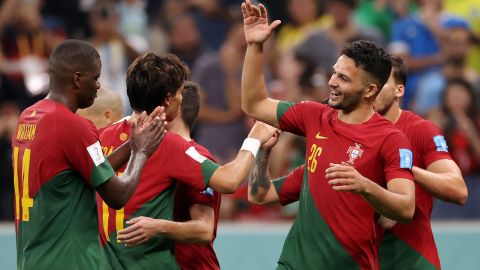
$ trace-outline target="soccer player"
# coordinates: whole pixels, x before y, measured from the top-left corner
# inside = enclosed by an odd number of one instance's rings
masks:
[[[307,137],[305,178],[301,187],[299,212],[287,238],[276,269],[350,269],[354,268],[371,269],[376,268],[380,233],[376,223],[377,213],[397,221],[409,221],[413,216],[415,206],[413,177],[411,172],[412,156],[408,139],[389,122],[373,111],[373,103],[383,85],[388,79],[391,69],[391,58],[382,48],[371,42],[361,41],[351,43],[344,47],[333,69],[333,74],[329,82],[331,91],[328,105],[312,102],[303,102],[296,104],[270,99],[267,94],[263,74],[263,44],[280,22],[276,21],[269,25],[265,8],[261,3],[258,9],[248,0],[242,4],[247,45],[242,81],[242,109],[250,116],[286,131]]]
[[[109,256],[110,262],[115,269],[174,269],[178,268],[174,255],[174,242],[164,234],[159,234],[150,239],[140,231],[134,230],[134,242],[145,241],[141,244],[130,248],[118,241],[117,231],[124,229],[126,220],[141,216],[165,220],[172,220],[174,191],[178,181],[190,187],[208,192],[207,186],[221,193],[233,193],[247,176],[259,146],[271,137],[275,129],[263,123],[259,123],[253,127],[241,150],[233,161],[222,166],[215,163],[208,150],[191,140],[173,132],[166,132],[163,143],[147,162],[146,167],[139,185],[133,196],[123,209],[115,211],[98,201],[98,211],[100,223],[101,240]],[[174,120],[181,102],[184,82],[188,74],[188,69],[175,55],[159,55],[148,53],[136,59],[127,71],[127,93],[134,112],[132,116],[105,129],[100,136],[103,146],[113,150],[129,137],[130,122],[135,121],[139,111],[149,112],[161,103],[165,108],[167,122]],[[159,168],[168,168],[168,170],[159,170]],[[121,174],[123,169],[116,171]],[[126,237],[132,239],[131,234]]]
[[[122,101],[120,95],[114,91],[103,86],[97,91],[97,96],[92,106],[82,109],[77,110],[77,114],[93,122],[97,129],[101,129],[106,127],[116,122],[122,118],[124,114],[123,109]]]
[[[447,145],[442,133],[434,124],[409,111],[401,110],[400,103],[406,82],[406,67],[401,58],[393,56],[392,61],[393,65],[390,77],[375,101],[375,110],[391,122],[408,137],[411,143],[414,155],[413,166],[413,171],[416,187],[416,208],[414,217],[411,223],[404,224],[383,220],[383,225],[395,227],[385,232],[380,248],[380,269],[440,269],[441,267],[430,223],[430,219],[433,203],[433,197],[460,205],[464,204],[468,196],[468,192],[460,170],[449,154]]]
[[[379,258],[380,269],[440,269],[440,263],[430,224],[430,218],[433,202],[433,196],[443,200],[463,205],[467,198],[467,190],[460,170],[448,153],[448,149],[442,134],[434,124],[421,118],[414,113],[400,109],[400,100],[403,95],[406,78],[406,68],[401,58],[392,55],[392,70],[389,78],[375,101],[375,110],[397,126],[411,141],[414,154],[413,169],[416,185],[416,209],[411,224],[402,224],[382,217],[379,221],[381,225],[388,229],[385,233],[380,248]],[[259,204],[280,202],[284,205],[298,200],[304,175],[303,165],[288,176],[277,179],[270,182],[267,167],[271,145],[264,144],[258,153],[249,180],[249,201]]]
[[[126,222],[129,226],[118,233],[118,239],[129,246],[143,243],[158,234],[162,234],[175,241],[175,257],[181,269],[220,269],[213,247],[213,242],[215,238],[220,204],[220,194],[210,188],[204,190],[192,188],[180,181],[175,191],[173,221],[161,219],[155,219],[143,216],[134,218]],[[179,114],[173,121],[168,124],[168,131],[178,134],[187,141],[191,141],[190,133],[196,122],[200,106],[200,100],[197,84],[186,81],[184,87]],[[212,156],[209,152],[209,158],[214,161]],[[196,143],[195,147],[202,147]]]
[[[18,122],[17,129],[12,139],[15,201],[15,217],[17,248],[17,269],[63,269],[68,266],[77,269],[110,269],[105,256],[100,248],[96,210],[94,198],[96,190],[108,204],[115,208],[121,208],[131,196],[138,182],[144,164],[149,156],[159,144],[164,134],[164,122],[158,116],[161,108],[156,109],[149,119],[142,115],[132,128],[132,136],[130,140],[131,153],[128,165],[123,176],[119,177],[115,175],[114,170],[102,152],[96,128],[90,122],[75,114],[77,108],[85,108],[93,104],[98,89],[101,63],[97,51],[85,42],[69,40],[60,44],[52,53],[49,58],[50,89],[47,97],[23,111]]]

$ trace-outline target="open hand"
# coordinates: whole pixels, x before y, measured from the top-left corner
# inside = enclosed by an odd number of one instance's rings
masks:
[[[281,22],[280,20],[274,20],[269,26],[266,7],[262,4],[259,4],[258,7],[252,4],[250,0],[246,0],[241,6],[244,23],[245,36],[247,44],[263,44],[273,31]]]
[[[130,141],[130,146],[133,151],[141,152],[149,156],[155,151],[162,140],[164,135],[166,131],[166,118],[163,107],[158,107],[148,116],[144,111],[137,120],[138,121],[132,123],[132,129]]]

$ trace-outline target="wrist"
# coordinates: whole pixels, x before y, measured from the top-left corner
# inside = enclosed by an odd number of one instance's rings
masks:
[[[260,140],[254,138],[249,137],[245,139],[240,150],[244,150],[248,151],[253,154],[254,158],[256,157],[257,153],[260,148],[261,144]]]
[[[263,51],[263,42],[259,42],[256,41],[252,42],[248,42],[247,45],[247,49],[250,48],[255,49],[253,50]]]

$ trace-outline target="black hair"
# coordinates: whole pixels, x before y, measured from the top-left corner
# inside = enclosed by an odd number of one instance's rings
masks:
[[[360,40],[349,43],[342,49],[341,54],[346,56],[354,60],[356,66],[365,71],[372,76],[373,80],[377,84],[378,90],[382,89],[384,85],[388,80],[391,70],[392,66],[392,62],[391,57],[382,47],[371,41]]]
[[[402,58],[398,56],[393,55],[391,56],[392,64],[393,77],[394,79],[396,84],[399,84],[406,85],[407,79],[407,73],[408,71],[406,66]]]
[[[176,55],[170,54],[159,55],[152,53],[148,53],[141,56],[137,57],[128,69],[126,82],[127,88],[127,93],[132,109],[137,112],[145,111],[150,114],[157,106],[163,105],[168,96],[174,96],[178,90],[182,87],[189,74],[188,66],[179,59]]]

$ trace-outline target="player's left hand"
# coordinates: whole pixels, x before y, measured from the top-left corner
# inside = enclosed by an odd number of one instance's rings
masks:
[[[340,191],[346,191],[361,194],[365,193],[368,185],[369,180],[361,175],[354,167],[348,166],[338,164],[330,163],[330,167],[326,171],[326,177],[333,190]]]
[[[118,231],[117,236],[117,240],[125,244],[125,246],[131,246],[140,244],[145,242],[153,237],[157,234],[159,220],[154,219],[148,217],[140,216],[131,219],[126,222],[130,226],[122,230]]]

